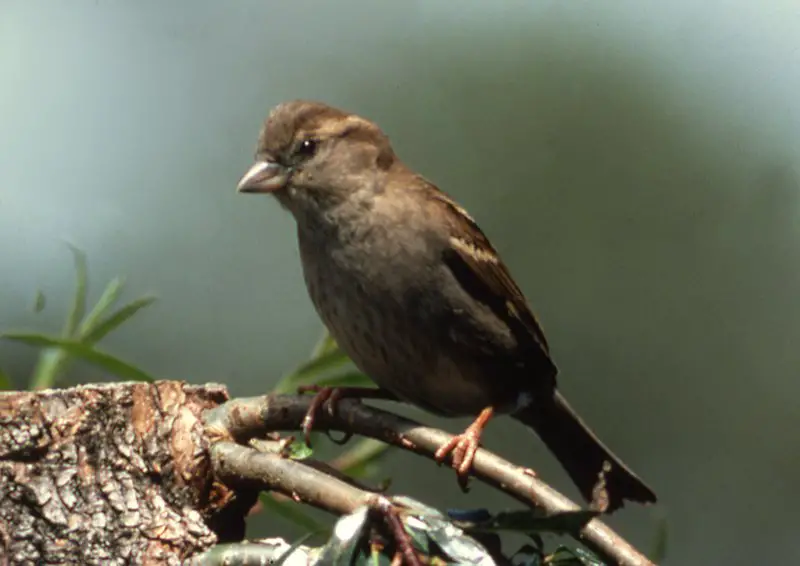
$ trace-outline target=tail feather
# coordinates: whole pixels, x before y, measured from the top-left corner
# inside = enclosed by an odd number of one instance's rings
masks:
[[[553,397],[545,402],[535,402],[512,416],[533,429],[559,461],[587,501],[602,504],[597,500],[607,498],[606,512],[611,512],[623,506],[625,500],[645,503],[657,501],[655,493],[602,443],[569,405],[562,395],[557,390]],[[597,489],[604,467],[606,471],[603,476],[605,491]]]

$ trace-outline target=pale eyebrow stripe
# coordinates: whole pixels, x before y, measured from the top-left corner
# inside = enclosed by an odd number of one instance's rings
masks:
[[[317,135],[326,137],[340,135],[348,130],[356,128],[364,128],[374,130],[378,128],[373,123],[365,119],[355,115],[349,115],[344,117],[333,120],[326,120],[321,127],[317,128],[313,133]]]

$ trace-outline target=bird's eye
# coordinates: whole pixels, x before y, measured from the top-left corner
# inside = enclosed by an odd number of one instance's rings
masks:
[[[312,139],[305,139],[298,145],[295,151],[295,155],[298,157],[307,158],[312,157],[316,153],[318,145],[317,141]]]

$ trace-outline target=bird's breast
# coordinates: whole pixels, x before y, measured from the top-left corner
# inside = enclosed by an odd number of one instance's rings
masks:
[[[414,249],[399,250],[396,257],[386,254],[386,246],[375,248],[381,251],[364,255],[364,249],[352,250],[345,246],[333,245],[304,240],[301,235],[300,248],[305,280],[312,301],[321,318],[339,345],[360,369],[379,385],[407,401],[435,413],[456,416],[478,414],[491,397],[491,378],[453,358],[441,345],[447,330],[447,302],[430,290],[440,287],[434,279],[440,276],[436,269],[408,270],[401,254],[421,253]]]

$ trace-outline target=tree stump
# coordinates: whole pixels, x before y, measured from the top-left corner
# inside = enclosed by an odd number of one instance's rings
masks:
[[[187,557],[221,542],[241,540],[244,534],[244,517],[255,500],[255,494],[236,495],[213,478],[201,413],[228,400],[227,390],[219,385],[193,386],[182,382],[166,381],[155,383],[122,383],[80,386],[72,389],[0,393],[0,565],[83,564],[89,565],[144,564],[179,564]]]

